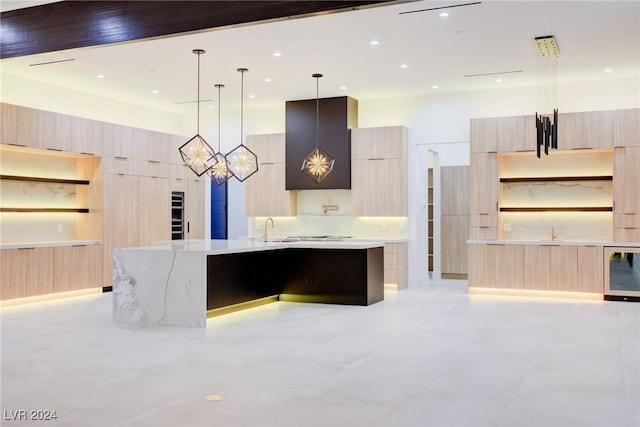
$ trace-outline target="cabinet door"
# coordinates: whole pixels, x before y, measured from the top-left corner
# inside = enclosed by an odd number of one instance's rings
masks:
[[[5,144],[18,145],[18,131],[17,127],[18,111],[18,107],[12,104],[0,103],[0,117],[2,124],[0,127],[0,144]]]
[[[551,246],[550,269],[550,289],[553,291],[563,291],[574,292],[578,291],[578,266],[577,262],[578,256],[577,246],[566,246]]]
[[[599,246],[578,246],[577,261],[578,272],[577,289],[579,292],[604,293],[604,268],[603,247]]]
[[[469,217],[461,215],[448,215],[442,216],[441,251],[441,272],[444,274],[467,274],[467,256],[466,243],[469,238]]]
[[[614,192],[614,213],[640,213],[640,147],[629,147],[617,147],[614,151],[614,174],[613,178]]]
[[[583,128],[582,113],[558,113],[558,149],[562,150],[579,149],[583,148]]]
[[[352,208],[354,216],[407,216],[407,188],[402,159],[381,159],[379,160],[352,160]]]
[[[470,153],[485,153],[492,152],[494,153],[498,151],[498,138],[499,118],[483,118],[479,119],[470,119]]]
[[[204,239],[205,222],[204,179],[191,179],[187,181],[187,190],[185,194],[185,239]],[[169,224],[169,220],[167,220],[167,224]],[[167,226],[168,232],[170,230]]]
[[[469,215],[469,166],[448,166],[446,167],[441,167],[441,215]]]
[[[522,289],[524,277],[523,264],[523,245],[489,245],[495,247],[495,264],[493,264],[495,272],[495,287],[513,289]]]
[[[0,299],[4,300],[9,299],[48,294],[53,292],[53,248],[46,247],[44,248],[31,248],[2,250],[0,263],[1,271]]]
[[[353,129],[351,135],[352,159],[364,160],[390,158],[402,159],[405,154],[407,133],[406,128],[401,126],[391,126],[387,127],[363,128]]]
[[[487,213],[492,214],[497,213],[498,191],[498,170],[497,153],[472,153],[469,171],[469,208],[471,214]]]
[[[582,144],[582,148],[609,148],[613,146],[613,115],[612,111],[597,111],[593,112],[582,112],[582,136],[583,140]]]
[[[640,146],[640,109],[628,109],[624,110],[612,111],[612,119],[613,123],[612,128],[612,138],[614,147],[633,146]]]
[[[533,290],[549,290],[551,287],[551,273],[550,268],[551,250],[551,246],[524,245],[524,255],[523,259],[524,265],[524,280],[523,285],[524,289]]]
[[[153,245],[160,241],[167,241],[171,239],[171,206],[169,182],[167,178],[138,177],[138,193],[140,196],[138,200],[138,211],[140,216],[137,224],[138,230],[138,240],[137,245],[142,246]]]
[[[256,154],[260,165],[264,164],[285,163],[285,133],[277,133],[279,134],[251,135],[246,137],[246,146]]]
[[[270,164],[261,164],[254,180],[248,180],[246,184],[246,216],[294,216],[296,212],[295,192],[285,191],[285,163],[272,163]]]
[[[525,131],[526,133],[526,116],[516,116],[514,117],[502,117],[498,119],[498,152],[514,152],[527,150]],[[535,149],[535,144],[533,148]]]

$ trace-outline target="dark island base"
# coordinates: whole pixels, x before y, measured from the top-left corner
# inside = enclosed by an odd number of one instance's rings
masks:
[[[247,302],[279,294],[279,300],[288,301],[356,305],[371,305],[384,299],[383,270],[383,247],[376,247],[367,249],[306,249],[298,248],[224,255],[208,255],[207,260],[207,311]]]

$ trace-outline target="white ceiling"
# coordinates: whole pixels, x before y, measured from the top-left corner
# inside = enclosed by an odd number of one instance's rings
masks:
[[[217,101],[216,83],[226,84],[222,94],[222,109],[238,107],[240,96],[240,74],[235,69],[246,66],[244,93],[255,97],[245,99],[245,108],[283,105],[286,100],[316,98],[316,81],[310,76],[317,72],[325,74],[319,82],[320,97],[349,96],[362,100],[368,99],[537,85],[550,74],[551,60],[538,57],[534,37],[554,35],[560,51],[557,66],[559,82],[640,78],[640,1],[483,1],[479,4],[447,9],[449,17],[438,16],[443,10],[401,14],[408,11],[467,3],[471,1],[448,2],[425,0],[346,12],[274,22],[165,38],[1,60],[2,72],[93,94],[177,112],[193,111],[193,103],[182,104],[196,99],[197,56],[191,52],[194,48],[206,49],[206,54],[201,57],[201,100]],[[67,59],[75,60],[47,65],[31,65]],[[106,22],[102,25],[127,25],[120,22]],[[376,47],[369,44],[372,40],[380,41]],[[276,50],[282,57],[273,57]],[[477,74],[485,76],[464,77]]]

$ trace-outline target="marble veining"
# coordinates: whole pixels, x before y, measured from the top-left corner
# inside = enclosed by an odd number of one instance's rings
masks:
[[[113,317],[115,321],[122,322],[148,324],[165,324],[204,327],[206,318],[206,257],[202,253],[173,250],[169,251],[114,249],[113,299]]]
[[[502,207],[548,207],[552,206],[563,207],[600,206],[612,206],[613,187],[611,181],[566,181],[562,182],[524,182],[502,183]]]

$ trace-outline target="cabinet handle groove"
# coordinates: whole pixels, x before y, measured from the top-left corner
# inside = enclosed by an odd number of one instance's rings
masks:
[[[46,150],[60,152],[64,151],[62,149],[47,147],[46,146]]]
[[[128,158],[126,157],[119,156],[115,156],[113,157],[117,160],[128,160]]]

